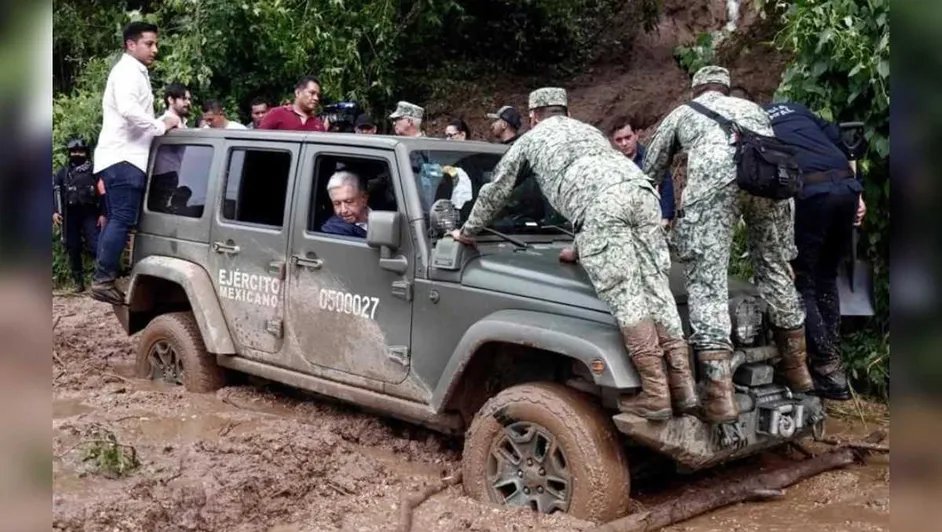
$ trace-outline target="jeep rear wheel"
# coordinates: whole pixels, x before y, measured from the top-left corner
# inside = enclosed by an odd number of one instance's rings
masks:
[[[598,522],[612,520],[627,513],[629,498],[629,472],[623,449],[613,424],[598,405],[585,394],[555,383],[531,383],[508,388],[486,402],[476,415],[466,435],[462,463],[465,493],[479,500],[514,506],[525,506],[544,513],[563,510],[579,518]]]
[[[225,384],[225,370],[217,365],[214,357],[207,352],[193,314],[189,312],[176,312],[161,315],[152,320],[142,332],[136,356],[136,372],[139,377],[154,380],[161,380],[173,384],[182,384],[187,391],[202,393],[215,391]]]

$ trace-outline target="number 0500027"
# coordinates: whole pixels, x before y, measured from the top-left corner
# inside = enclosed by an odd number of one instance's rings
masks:
[[[324,310],[362,317],[368,319],[375,319],[375,315],[380,298],[363,295],[353,294],[337,290],[329,289],[321,289],[319,295],[319,307]]]

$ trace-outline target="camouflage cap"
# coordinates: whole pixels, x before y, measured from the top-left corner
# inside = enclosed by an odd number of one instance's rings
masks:
[[[730,87],[730,76],[729,71],[725,68],[713,65],[703,67],[696,72],[693,77],[691,87],[694,88],[700,85],[711,83],[721,84]]]
[[[562,106],[567,107],[568,103],[567,94],[565,89],[556,87],[544,87],[530,92],[528,106],[530,110],[543,107],[554,106]]]
[[[389,115],[389,118],[394,120],[403,117],[408,117],[422,120],[424,116],[424,108],[406,101],[399,101],[395,110],[392,114]]]

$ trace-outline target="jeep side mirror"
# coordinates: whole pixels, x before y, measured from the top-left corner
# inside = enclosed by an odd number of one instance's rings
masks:
[[[379,248],[387,247],[393,250],[398,249],[400,242],[400,227],[401,213],[394,211],[370,211],[368,218],[367,243],[370,247]]]
[[[370,211],[368,218],[367,241],[368,246],[380,249],[379,268],[402,274],[408,270],[408,260],[402,255],[392,255],[400,247],[400,226],[402,214],[396,211]]]

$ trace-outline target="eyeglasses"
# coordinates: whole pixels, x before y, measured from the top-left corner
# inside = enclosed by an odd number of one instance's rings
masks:
[[[459,134],[458,132],[452,133],[445,132],[444,136],[445,136],[446,139],[450,139],[455,138]]]

